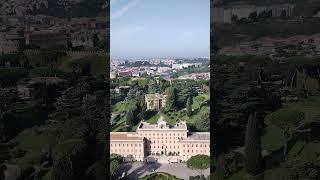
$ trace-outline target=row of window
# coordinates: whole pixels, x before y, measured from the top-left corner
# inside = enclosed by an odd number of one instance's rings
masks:
[[[172,136],[170,135],[175,136],[181,136],[184,134],[182,133],[160,133],[160,136]],[[146,133],[143,135],[147,136],[152,137],[150,136],[156,137],[154,136],[159,136],[159,133]]]
[[[207,150],[195,150],[195,153],[207,153]],[[188,152],[186,153],[191,153],[189,152],[194,153],[194,151],[192,150],[183,150],[183,153]]]
[[[203,147],[201,146],[206,147],[208,146],[205,144],[204,145],[200,144],[199,147]],[[189,147],[189,144],[185,145],[184,143],[183,146],[184,147]],[[194,144],[191,144],[190,147],[194,147]],[[198,147],[198,144],[195,144],[195,147]],[[209,146],[210,148],[210,145]]]
[[[133,146],[133,144],[128,145],[130,144],[128,144],[124,145],[126,144],[119,144],[118,143],[118,147],[121,147],[121,146],[122,145],[122,147],[123,147],[127,146],[125,147],[129,147],[130,145],[130,147],[141,147],[141,144],[134,144],[135,145]],[[114,144],[110,143],[110,147],[114,147],[112,146],[117,147],[117,144]]]
[[[166,142],[170,143],[171,143],[171,142],[171,141],[157,141],[157,143],[168,143]],[[172,142],[173,143],[174,143],[175,145],[176,141],[172,141]],[[152,144],[152,141],[150,141],[150,144]],[[156,143],[156,141],[153,141],[153,143]]]
[[[128,152],[132,152],[130,153],[136,152],[140,152],[141,154],[142,150],[141,149],[137,150],[138,149],[113,149],[114,153],[119,153],[124,152],[122,153]]]

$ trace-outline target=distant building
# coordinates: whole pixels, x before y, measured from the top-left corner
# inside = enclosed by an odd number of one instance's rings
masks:
[[[119,94],[119,93],[124,94],[128,93],[131,87],[129,86],[120,86],[117,88],[115,88],[115,92]]]
[[[201,63],[184,63],[180,64],[172,64],[172,69],[182,69],[190,67],[199,67],[203,64]]]
[[[244,18],[248,18],[250,14],[256,12],[258,15],[264,12],[266,13],[270,11],[272,17],[280,17],[283,12],[286,16],[290,17],[292,16],[295,5],[291,4],[275,4],[263,6],[250,5],[244,4],[240,4],[242,5],[233,5],[222,7],[213,7],[211,11],[211,16],[214,17],[213,22],[216,23],[232,23],[232,17],[236,16],[239,19]]]
[[[35,46],[45,49],[47,48],[58,47],[67,47],[68,43],[68,39],[69,39],[66,33],[61,32],[43,31],[33,31],[35,32],[30,32],[25,34],[25,37],[26,45]]]
[[[113,71],[110,71],[110,79],[114,79],[117,78],[117,73]]]
[[[24,43],[24,37],[19,35],[18,33],[10,32],[0,32],[0,54],[5,54],[9,53],[18,52],[23,49]]]
[[[147,109],[150,110],[159,110],[163,107],[165,107],[165,104],[167,95],[164,95],[157,93],[153,94],[146,94],[145,97],[145,102],[147,106]]]
[[[172,126],[167,124],[162,115],[157,124],[150,124],[146,122],[140,122],[137,128],[137,132],[110,132],[110,154],[118,154],[128,160],[141,161],[145,160],[148,156],[155,157],[156,161],[160,156],[167,156],[170,162],[180,162],[187,161],[191,157],[195,155],[201,154],[210,156],[210,132],[189,132],[187,126],[186,122],[181,122],[176,124]]]
[[[63,90],[67,85],[66,80],[55,77],[37,77],[35,78],[27,79],[19,82],[17,86],[18,93],[20,98],[25,100],[34,98],[35,93],[38,92],[41,86],[49,86],[59,91],[59,90]]]

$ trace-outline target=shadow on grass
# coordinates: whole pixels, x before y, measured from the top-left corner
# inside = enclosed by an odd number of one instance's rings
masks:
[[[147,110],[149,111],[146,111],[145,115],[145,119],[147,119],[147,120],[151,118],[157,114],[159,112],[155,111]]]

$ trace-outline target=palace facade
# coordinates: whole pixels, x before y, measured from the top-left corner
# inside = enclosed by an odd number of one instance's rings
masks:
[[[160,93],[157,93],[153,94],[146,94],[145,97],[145,102],[147,106],[147,109],[150,110],[159,110],[163,107],[165,107],[165,104],[167,95],[159,94]]]
[[[188,160],[192,156],[199,154],[210,155],[210,132],[189,132],[187,126],[186,122],[179,122],[172,126],[167,124],[162,115],[157,124],[150,124],[146,122],[140,122],[137,128],[136,132],[110,132],[110,153],[118,154],[124,157],[124,158],[129,157],[136,161],[143,161],[146,157],[150,156],[154,157],[167,156],[173,157],[174,161],[179,162]]]

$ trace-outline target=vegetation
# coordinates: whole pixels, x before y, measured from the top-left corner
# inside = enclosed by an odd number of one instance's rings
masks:
[[[187,167],[192,169],[201,170],[206,169],[210,167],[210,157],[206,155],[197,155],[193,156],[187,160]]]
[[[282,63],[260,56],[221,56],[217,55],[212,67],[215,79],[214,94],[216,100],[214,106],[216,107],[213,115],[215,123],[216,137],[216,155],[218,159],[216,167],[216,175],[221,174],[218,178],[231,179],[298,179],[303,177],[314,178],[318,178],[318,165],[315,151],[318,151],[317,133],[314,133],[318,130],[319,104],[319,92],[307,86],[303,87],[299,87],[296,83],[298,78],[294,78],[294,72],[297,71],[309,77],[320,79],[316,72],[318,68],[318,64],[317,57],[310,58],[304,57],[284,58]],[[251,124],[255,118],[255,127]],[[284,83],[276,83],[281,81]],[[256,115],[252,114],[256,111]],[[256,163],[260,165],[253,165]]]
[[[106,167],[105,132],[106,120],[108,116],[108,81],[99,75],[106,73],[98,68],[93,68],[85,73],[70,70],[68,64],[75,63],[64,54],[54,51],[46,50],[26,55],[22,54],[12,54],[0,56],[0,99],[0,137],[1,145],[0,164],[7,160],[5,165],[12,178],[28,179],[32,178],[45,179],[107,179],[106,171],[100,171]],[[80,69],[85,69],[82,63],[91,60],[95,61],[95,57],[80,58]],[[31,89],[30,97],[24,98],[18,90]],[[45,83],[29,83],[39,79],[44,79]],[[102,59],[96,58],[99,65],[107,63]],[[64,84],[55,83],[57,78],[63,79]],[[41,77],[51,77],[46,79]]]
[[[210,110],[209,103],[210,96],[209,95],[208,81],[180,80],[174,80],[171,88],[170,82],[161,78],[148,77],[138,78],[131,78],[122,77],[111,81],[111,89],[121,86],[129,86],[130,91],[126,92],[114,93],[114,97],[111,97],[112,111],[114,118],[112,124],[112,131],[134,131],[140,120],[144,120],[154,125],[160,117],[161,114],[169,124],[174,124],[180,120],[188,122],[192,131],[209,131],[210,124],[209,113]],[[171,96],[167,97],[166,106],[162,108],[159,112],[157,111],[146,110],[146,105],[143,95],[149,93],[160,93],[168,95],[171,92]],[[132,128],[127,129],[126,122],[126,115],[130,111],[132,111],[134,119],[132,122]],[[188,106],[191,113],[189,116],[187,107],[186,109],[188,98],[190,102]]]
[[[139,178],[139,180],[179,180],[179,179],[172,175],[165,173],[160,172],[162,173],[154,173],[146,176],[142,178]]]
[[[257,126],[256,114],[250,114],[248,122],[245,140],[245,146],[244,144],[245,150],[245,165],[247,172],[253,175],[257,174],[261,169],[262,163],[261,147],[260,138]]]

